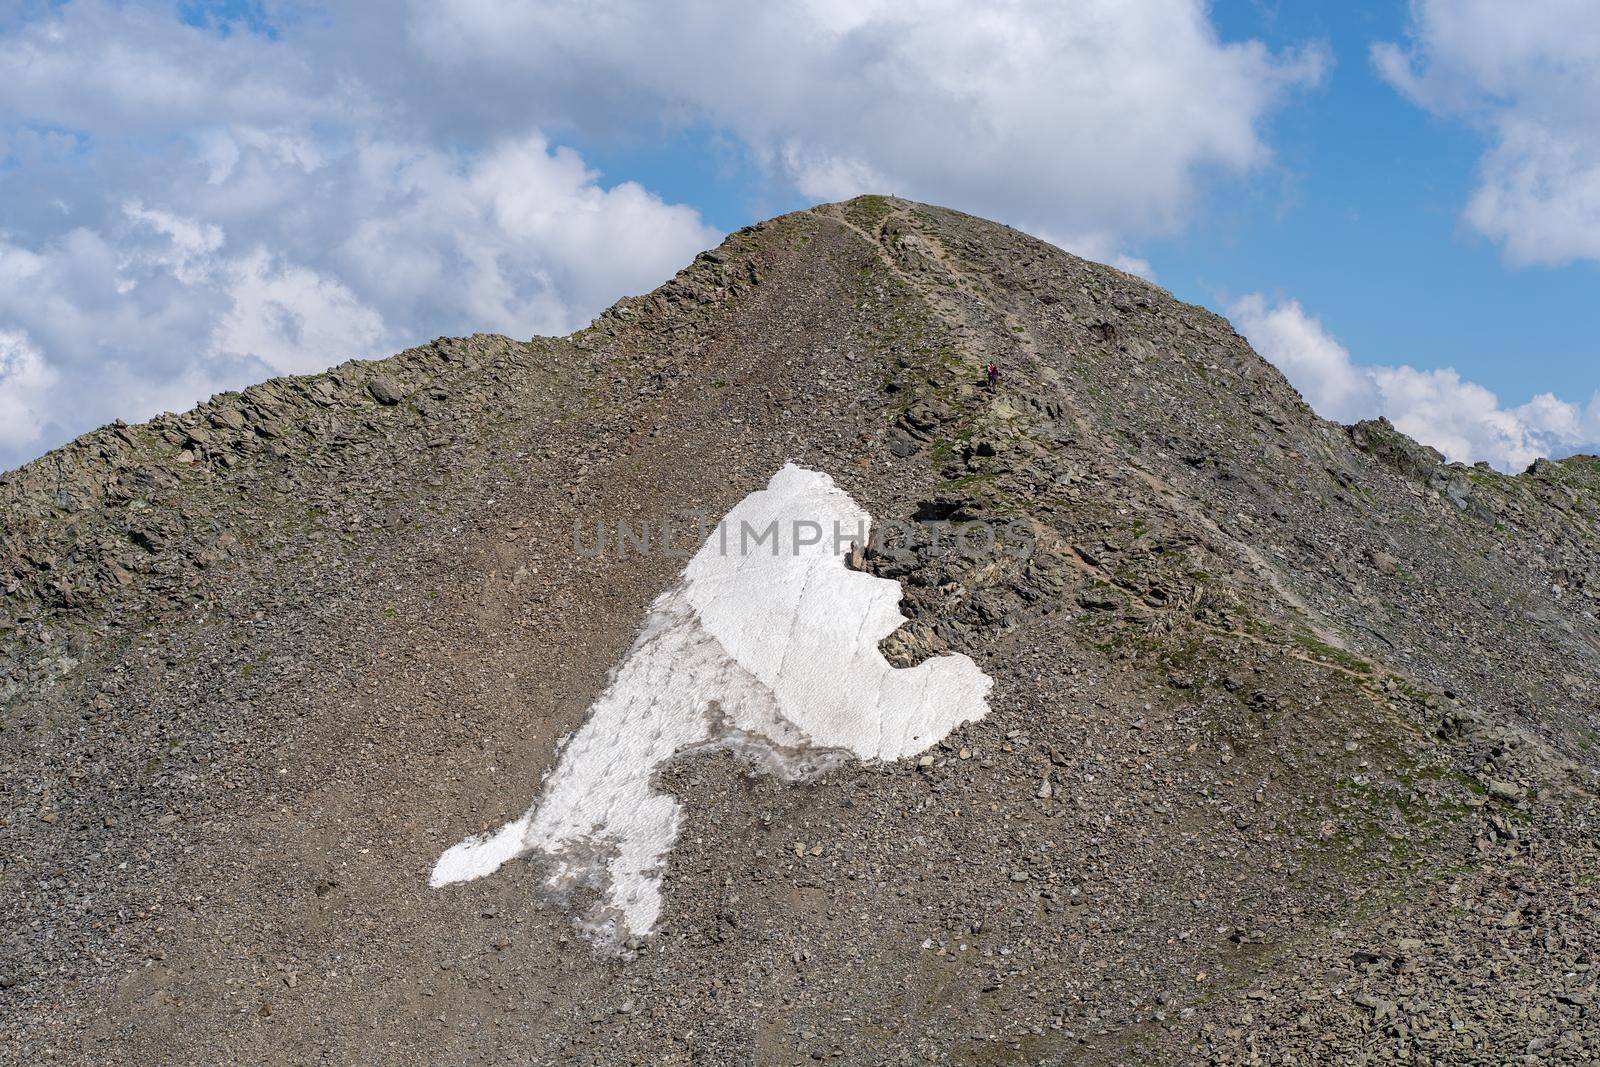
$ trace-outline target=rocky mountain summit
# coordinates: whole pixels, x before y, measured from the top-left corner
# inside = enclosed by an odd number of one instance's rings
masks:
[[[866,197],[781,217],[735,234],[653,293],[624,300],[570,338],[445,338],[382,361],[264,383],[147,424],[99,429],[0,480],[0,1057],[5,1063],[1030,1064],[1580,1064],[1600,1061],[1600,458],[1541,461],[1517,477],[1447,462],[1381,421],[1344,427],[1320,419],[1221,317],[1000,225],[898,199]],[[735,745],[680,753],[655,778],[681,809],[653,931],[602,949],[577,924],[605,887],[551,893],[536,862],[509,863],[491,877],[430,889],[429,869],[454,842],[518,817],[684,563],[666,553],[577,552],[574,533],[724,514],[790,462],[828,475],[889,531],[850,556],[855,568],[901,583],[906,623],[878,646],[896,667],[961,654],[992,679],[987,712],[913,758],[835,761],[799,779],[772,774]]]

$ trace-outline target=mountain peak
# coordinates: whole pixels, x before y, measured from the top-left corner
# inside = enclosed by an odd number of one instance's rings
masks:
[[[1598,459],[1541,462],[1516,478],[1449,463],[1380,420],[1345,427],[1320,419],[1220,316],[1006,227],[937,207],[871,195],[783,216],[736,233],[653,292],[622,300],[570,338],[443,338],[389,358],[261,384],[137,426],[106,426],[0,479],[0,736],[13,796],[0,901],[9,947],[0,968],[12,1034],[34,1059],[786,1063],[807,1056],[873,1064],[960,1057],[1008,1062],[1245,1061],[1262,1047],[1310,1061],[1387,1049],[1508,1062],[1591,1012],[1596,748]],[[643,663],[630,708],[689,693],[686,718],[725,716],[730,661],[770,689],[855,678],[824,710],[849,718],[882,706],[855,691],[955,662],[987,681],[984,714],[956,704],[937,740],[838,752],[797,776],[773,771],[774,737],[742,726],[744,744],[668,744],[639,791],[619,790],[592,832],[541,837],[489,878],[429,886],[438,858],[470,835],[523,818],[573,750],[601,774],[662,745],[651,714],[599,732],[604,696]],[[792,464],[825,479],[880,532],[828,556],[813,615],[773,610],[773,625],[708,626],[711,598],[667,602],[705,533]],[[671,847],[636,865],[660,909],[598,956],[580,930],[607,897],[642,794],[671,807]],[[865,602],[831,592],[895,584],[903,623],[838,667],[839,633],[874,634]],[[708,642],[707,676],[637,651],[664,632]]]

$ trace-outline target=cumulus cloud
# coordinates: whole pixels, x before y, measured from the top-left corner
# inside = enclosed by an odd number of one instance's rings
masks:
[[[0,176],[0,468],[11,465],[111,417],[140,418],[275,374],[314,372],[346,358],[379,356],[444,332],[500,331],[517,336],[568,332],[623,294],[648,290],[720,236],[691,209],[666,203],[634,183],[606,186],[581,158],[529,126],[471,146],[437,143],[397,109],[379,109],[369,88],[317,61],[314,43],[275,41],[241,31],[223,35],[183,25],[170,10],[73,3],[0,36],[0,126],[9,122]]]
[[[1373,59],[1381,75],[1413,102],[1435,113],[1468,121],[1482,130],[1491,145],[1480,162],[1479,181],[1464,216],[1472,226],[1501,245],[1513,263],[1559,265],[1582,259],[1600,259],[1600,7],[1578,0],[1536,0],[1511,6],[1489,0],[1414,0],[1410,39],[1404,43],[1384,42],[1373,46]]]
[[[1270,302],[1261,294],[1249,294],[1232,303],[1228,313],[1259,353],[1278,367],[1319,414],[1343,423],[1383,415],[1414,439],[1438,449],[1450,459],[1466,462],[1486,461],[1505,471],[1522,470],[1536,458],[1567,454],[1600,442],[1600,393],[1584,408],[1544,392],[1519,407],[1503,408],[1495,394],[1477,383],[1463,380],[1455,369],[1422,370],[1408,366],[1360,366],[1322,324],[1293,300]]]
[[[421,53],[439,70],[489,72],[535,99],[566,103],[552,121],[634,121],[641,114],[710,122],[732,131],[807,197],[837,199],[863,192],[890,192],[953,205],[1041,232],[1077,234],[1085,241],[1173,230],[1189,219],[1207,174],[1241,175],[1269,159],[1263,124],[1290,91],[1319,81],[1326,58],[1316,47],[1277,55],[1257,42],[1220,42],[1202,0],[1088,0],[1067,6],[1009,2],[976,6],[956,0],[803,0],[734,6],[703,0],[664,6],[645,0],[615,0],[596,12],[566,3],[415,2],[410,32]],[[605,86],[574,101],[572,85]]]
[[[45,365],[39,353],[22,333],[13,331],[0,331],[0,448],[15,448],[29,442],[40,433],[47,417],[43,409],[45,392],[56,382],[54,372]]]
[[[1270,304],[1262,294],[1250,294],[1235,301],[1229,308],[1230,317],[1259,353],[1279,368],[1320,416],[1342,422],[1354,422],[1377,413],[1379,394],[1376,382],[1368,372],[1354,365],[1347,350],[1325,330],[1319,320],[1305,313],[1296,300]]]
[[[29,366],[0,379],[5,404],[35,412],[0,439],[0,466],[7,466],[110,417],[140,418],[270,374],[314,370],[352,356],[374,356],[437,334],[491,329],[518,335],[568,331],[623,294],[650,288],[719,236],[695,213],[631,183],[609,184],[551,135],[609,141],[682,129],[708,130],[744,151],[782,199],[890,191],[993,215],[1149,277],[1149,264],[1122,251],[1130,238],[1182,228],[1212,179],[1238,179],[1270,160],[1266,124],[1293,91],[1319,81],[1325,59],[1317,48],[1286,52],[1219,40],[1202,0],[1093,1],[1057,8],[1013,0],[976,9],[953,0],[791,0],[759,4],[458,0],[266,6],[273,33],[240,23],[185,24],[176,8],[152,1],[75,0],[13,12],[0,36],[0,331],[27,339]]]

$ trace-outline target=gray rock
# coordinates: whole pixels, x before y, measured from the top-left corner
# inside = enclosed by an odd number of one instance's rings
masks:
[[[367,390],[374,400],[381,404],[388,406],[396,405],[402,402],[406,395],[399,384],[390,377],[383,375],[378,375],[368,381]]]

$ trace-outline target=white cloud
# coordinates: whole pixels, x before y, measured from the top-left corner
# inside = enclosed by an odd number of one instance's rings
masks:
[[[732,6],[707,0],[670,5],[618,0],[594,11],[564,3],[414,2],[410,30],[413,43],[439,70],[487,75],[535,100],[560,122],[638,123],[639,115],[708,121],[739,135],[769,166],[807,196],[834,200],[863,192],[890,192],[947,204],[1032,229],[1116,238],[1178,229],[1190,218],[1206,174],[1242,175],[1269,159],[1262,125],[1290,90],[1319,81],[1325,61],[1319,49],[1275,55],[1258,43],[1221,43],[1200,0],[1098,1],[1052,6],[1015,2],[975,6],[955,0],[805,0]]]
[[[1460,118],[1481,128],[1491,143],[1480,164],[1479,182],[1464,213],[1470,225],[1503,245],[1507,257],[1514,263],[1558,265],[1581,259],[1600,259],[1600,7],[1582,0],[1537,0],[1511,5],[1488,0],[1413,0],[1411,38],[1404,46],[1390,42],[1374,45],[1373,59],[1381,75],[1415,103],[1438,114]]]
[[[70,3],[9,28],[0,42],[0,118],[34,124],[45,124],[89,135],[155,134],[208,124],[222,116],[239,123],[277,122],[296,114],[304,121],[344,121],[368,109],[356,84],[319,71],[305,55],[246,32],[223,35],[181,23],[166,5],[92,2]]]
[[[0,445],[3,467],[113,416],[139,418],[266,375],[382,353],[439,334],[491,329],[518,335],[568,331],[620,296],[652,287],[718,236],[695,214],[630,183],[606,186],[576,153],[552,145],[544,130],[574,131],[599,142],[694,127],[742,148],[786,198],[890,191],[1001,218],[1149,276],[1150,264],[1125,252],[1126,241],[1183,227],[1213,178],[1238,179],[1270,161],[1265,124],[1292,91],[1320,80],[1324,58],[1317,49],[1283,53],[1218,39],[1203,0],[1095,1],[1055,8],[1013,0],[977,9],[953,0],[785,0],[756,4],[452,0],[391,7],[332,1],[318,8],[271,8],[276,35],[183,25],[173,8],[146,0],[75,0],[11,16],[0,49],[0,275],[20,278],[0,291],[0,329],[24,333],[57,379],[28,403],[45,414],[32,441]]]
[[[1099,1],[1048,9],[1014,0],[976,9],[952,0],[797,0],[737,6],[694,0],[668,7],[632,0],[592,5],[445,0],[398,9],[341,3],[289,15],[276,36],[184,26],[167,7],[82,0],[12,18],[0,48],[0,333],[11,346],[0,382],[0,467],[22,460],[97,422],[186,406],[213,390],[391,350],[437,334],[489,329],[519,335],[566,332],[622,294],[649,288],[718,236],[694,213],[629,182],[607,187],[576,153],[550,144],[543,129],[577,130],[599,139],[695,125],[741,143],[780,185],[825,199],[871,190],[899,193],[1001,218],[1148,277],[1151,265],[1123,251],[1128,240],[1183,227],[1211,179],[1243,177],[1271,159],[1264,127],[1291,92],[1319,81],[1326,59],[1317,48],[1274,54],[1258,43],[1222,43],[1201,0]],[[1384,75],[1424,106],[1481,122],[1496,139],[1467,217],[1525,262],[1600,256],[1600,44],[1585,6],[1533,4],[1508,23],[1497,4],[1418,2],[1413,42],[1374,51]],[[1594,434],[1590,413],[1545,396],[1510,411],[1453,372],[1360,367],[1297,306],[1257,304],[1236,311],[1320,409],[1340,419],[1382,411],[1452,454],[1510,464]]]
[[[155,266],[168,269],[181,284],[192,285],[206,278],[208,259],[221,248],[225,235],[220,227],[183,218],[164,211],[148,209],[136,201],[124,206],[124,216],[134,223],[143,223],[155,234],[167,239],[164,245],[129,250],[130,260],[142,257]],[[130,289],[134,283],[130,280],[126,284]]]
[[[1108,235],[1101,233],[1074,235],[1063,235],[1041,230],[1034,233],[1038,238],[1083,258],[1109,264],[1127,273],[1138,276],[1152,282],[1158,282],[1157,275],[1148,260],[1120,251],[1115,240]]]
[[[382,316],[362,303],[344,284],[301,266],[278,264],[262,249],[241,259],[218,266],[221,276],[215,280],[224,287],[232,306],[216,323],[211,336],[211,349],[214,354],[259,360],[278,373],[312,373],[326,368],[330,353],[368,354],[377,350],[386,336]]]
[[[656,285],[719,236],[690,208],[666,204],[634,183],[606,187],[574,152],[553,147],[527,123],[467,147],[436,138],[397,100],[383,103],[343,62],[324,22],[313,22],[304,39],[272,41],[240,31],[224,36],[182,25],[170,10],[86,2],[52,10],[0,37],[0,124],[12,167],[0,167],[0,337],[27,339],[0,372],[0,469],[113,417],[140,418],[275,374],[316,371],[350,357],[376,357],[442,333],[497,331],[517,336],[569,332],[618,297]]]
[[[1296,300],[1270,305],[1262,294],[1250,294],[1234,302],[1228,309],[1231,317],[1258,352],[1279,368],[1321,416],[1341,422],[1353,422],[1376,414],[1379,401],[1377,383],[1367,371],[1354,365],[1347,350],[1325,330],[1319,320],[1306,314]]]
[[[21,332],[0,330],[0,448],[16,448],[32,441],[41,431],[45,422],[44,397],[56,380],[55,372],[45,364],[40,354]]]
[[[1463,380],[1454,369],[1421,370],[1408,366],[1360,366],[1353,362],[1347,349],[1295,300],[1270,303],[1258,293],[1234,301],[1228,312],[1261,356],[1274,363],[1320,415],[1343,423],[1384,415],[1402,432],[1460,462],[1486,461],[1503,470],[1520,471],[1537,458],[1567,454],[1600,441],[1600,393],[1584,409],[1544,392],[1518,408],[1503,408],[1495,394],[1478,384]]]

